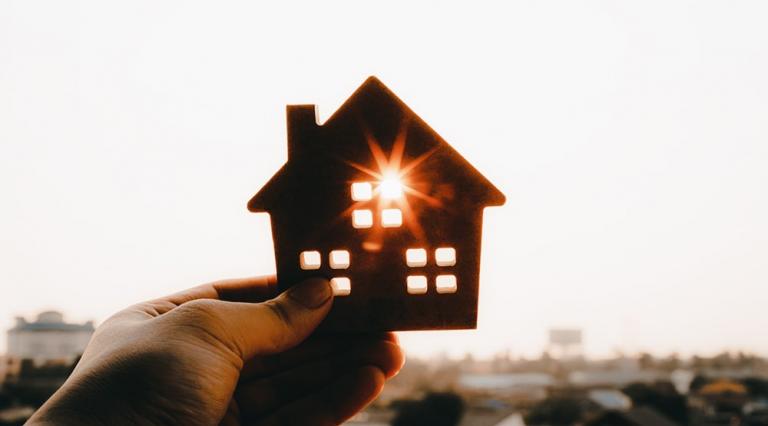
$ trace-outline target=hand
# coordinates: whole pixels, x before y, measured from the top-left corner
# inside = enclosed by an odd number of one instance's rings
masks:
[[[67,381],[29,421],[30,425],[56,424],[101,425],[134,424],[226,425],[336,425],[355,414],[378,395],[386,379],[391,377],[402,367],[403,357],[394,334],[368,335],[311,335],[331,308],[333,296],[327,280],[314,278],[294,286],[278,297],[266,300],[275,293],[275,278],[252,278],[219,282],[201,286],[167,297],[133,306],[112,316],[98,328],[74,371]]]

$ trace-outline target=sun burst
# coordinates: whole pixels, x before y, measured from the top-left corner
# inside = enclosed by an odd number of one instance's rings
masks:
[[[395,205],[402,213],[402,223],[418,238],[424,238],[424,232],[418,221],[413,207],[408,200],[408,196],[412,196],[427,203],[431,206],[441,208],[442,204],[439,200],[414,188],[418,182],[411,181],[414,171],[432,155],[437,148],[427,151],[406,164],[404,160],[408,122],[403,122],[393,142],[391,151],[387,155],[381,145],[364,125],[363,129],[365,138],[375,164],[371,167],[347,160],[343,162],[371,177],[376,183],[375,195],[379,195],[377,205],[379,211]],[[374,227],[368,241],[370,247],[381,247],[382,237],[382,231],[381,227]],[[342,215],[348,215],[354,210],[361,208],[365,201],[358,201],[344,211]]]

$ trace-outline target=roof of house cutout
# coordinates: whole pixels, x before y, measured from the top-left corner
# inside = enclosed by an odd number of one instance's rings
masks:
[[[503,205],[505,196],[382,83],[370,76],[324,124],[317,124],[315,105],[288,105],[288,161],[248,203],[249,211],[270,213],[276,257],[278,286],[284,289],[308,276],[321,275],[329,277],[337,295],[331,312],[323,325],[325,329],[358,331],[424,329],[473,328],[476,323],[482,213],[483,207]],[[451,259],[440,259],[453,252]]]
[[[503,205],[505,201],[504,195],[432,129],[376,77],[370,76],[322,126],[318,125],[315,105],[291,105],[287,107],[288,122],[288,163],[278,171],[275,175],[248,203],[249,210],[253,212],[268,212],[280,196],[280,181],[290,178],[292,171],[291,164],[302,157],[316,155],[320,150],[342,151],[348,148],[348,142],[341,140],[334,140],[327,144],[322,144],[310,136],[317,130],[313,127],[323,127],[333,131],[344,133],[343,127],[351,120],[361,119],[370,125],[379,127],[386,134],[395,129],[399,130],[403,121],[410,120],[412,125],[417,126],[425,133],[431,133],[431,137],[423,145],[428,149],[436,148],[443,151],[440,156],[445,158],[445,167],[453,168],[466,173],[456,173],[455,182],[482,188],[477,201],[489,206]]]

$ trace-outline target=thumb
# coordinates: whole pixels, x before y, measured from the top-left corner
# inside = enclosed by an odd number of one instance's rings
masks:
[[[293,286],[277,297],[262,303],[227,302],[218,300],[200,299],[183,304],[180,308],[190,305],[193,311],[199,310],[204,324],[213,333],[219,336],[222,342],[238,352],[244,361],[258,355],[265,355],[279,353],[298,345],[314,331],[330,310],[332,303],[332,293],[328,280],[321,278],[311,278]]]
[[[281,295],[269,301],[252,306],[254,311],[249,313],[248,304],[238,304],[245,307],[243,314],[256,325],[256,330],[246,331],[244,338],[245,347],[250,349],[251,355],[277,353],[282,352],[301,343],[314,331],[330,310],[332,304],[333,294],[328,280],[321,278],[310,278],[291,287]]]

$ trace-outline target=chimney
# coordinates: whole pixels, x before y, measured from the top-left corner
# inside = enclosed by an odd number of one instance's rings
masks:
[[[298,154],[305,145],[313,142],[313,134],[318,126],[317,121],[315,105],[289,105],[286,107],[287,115],[287,124],[288,156],[289,159]]]
[[[16,316],[15,319],[16,328],[17,327],[22,327],[26,325],[27,323],[26,319],[24,317],[20,316]]]

